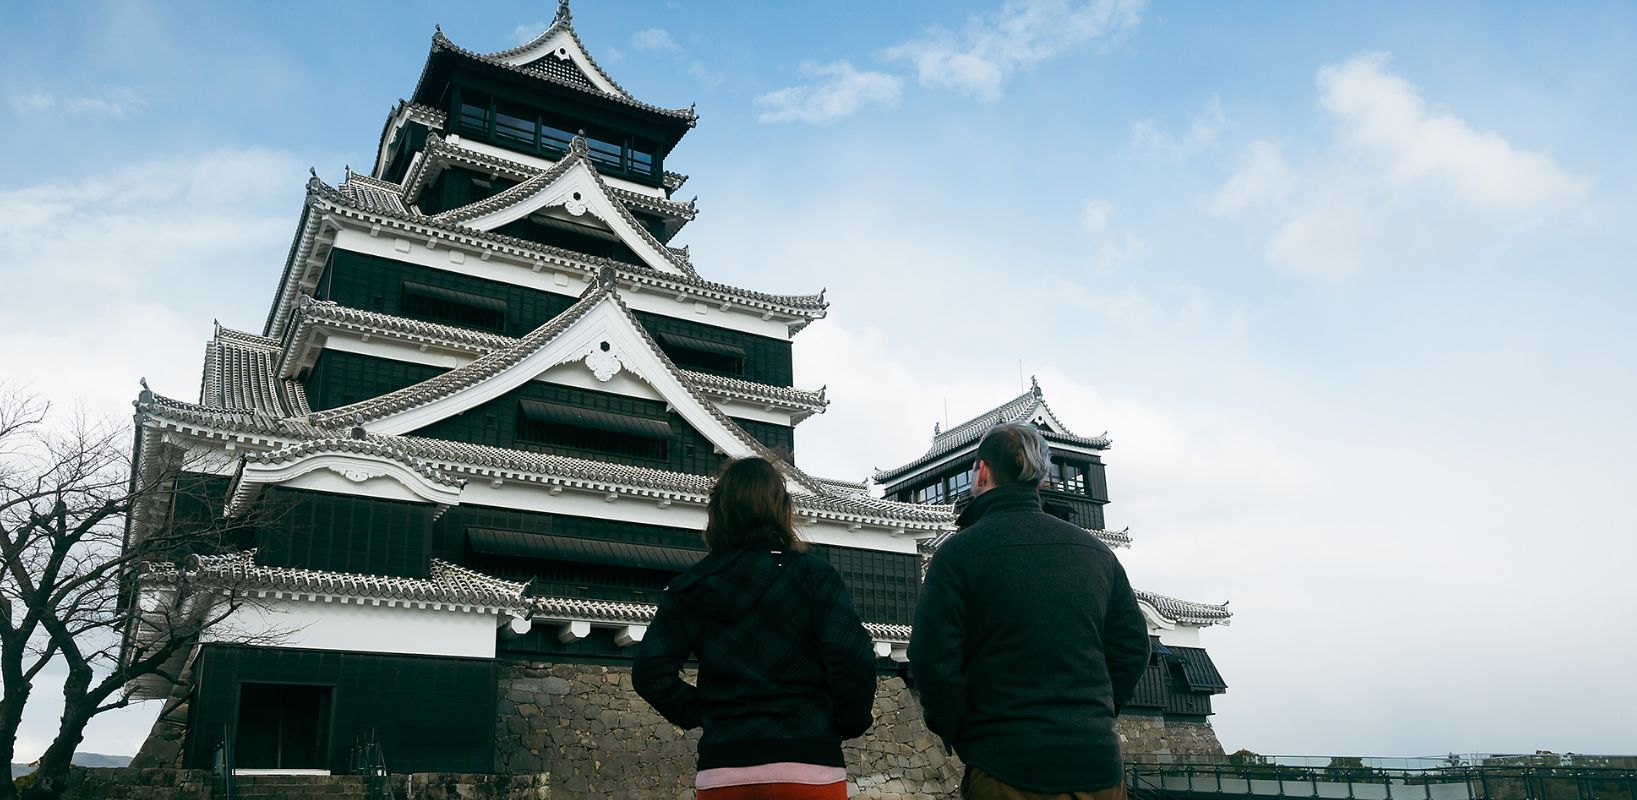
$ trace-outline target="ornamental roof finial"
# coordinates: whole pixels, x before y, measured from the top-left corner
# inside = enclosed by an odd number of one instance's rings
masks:
[[[151,403],[154,398],[154,394],[151,390],[144,376],[138,379],[141,386],[141,391],[139,395],[138,403]]]
[[[1034,396],[1038,398],[1042,396],[1042,392],[1036,376],[1031,375],[1030,382],[1031,380],[1031,390]]]
[[[309,170],[310,178],[315,180],[319,178],[316,172],[316,168],[310,165]]]
[[[582,128],[576,134],[570,142],[569,149],[572,154],[584,155],[588,152],[588,148],[585,136],[585,132]]]
[[[934,428],[934,433],[935,437],[941,434],[941,423],[935,421]]]
[[[366,438],[366,432],[363,426],[364,418],[361,413],[354,413],[354,424],[350,430],[350,438],[354,440],[362,440]]]
[[[604,265],[599,270],[597,276],[598,284],[600,288],[615,288],[617,285],[617,274],[613,266]]]
[[[559,0],[557,10],[552,23],[571,21],[571,11],[569,5],[569,0]]]

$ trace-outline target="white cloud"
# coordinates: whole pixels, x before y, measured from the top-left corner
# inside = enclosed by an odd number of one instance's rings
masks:
[[[885,58],[914,65],[921,86],[952,89],[992,102],[1000,97],[1007,77],[1093,40],[1137,27],[1142,15],[1145,0],[1094,0],[1080,4],[1064,0],[1010,0],[996,12],[972,15],[960,34],[938,27],[882,52]]]
[[[1127,261],[1145,252],[1148,246],[1140,237],[1129,231],[1116,229],[1110,225],[1116,211],[1115,207],[1106,200],[1092,199],[1085,204],[1081,217],[1081,228],[1089,234],[1093,244],[1092,261],[1099,266],[1107,267],[1119,262]]]
[[[1207,203],[1209,210],[1218,215],[1231,215],[1267,203],[1282,203],[1298,188],[1299,178],[1286,162],[1280,147],[1272,142],[1258,141],[1249,146],[1241,157],[1240,162],[1234,173]]]
[[[801,73],[806,78],[820,79],[813,83],[781,89],[755,97],[755,103],[763,109],[758,119],[765,123],[799,122],[827,124],[849,117],[869,106],[896,106],[900,98],[902,83],[901,78],[878,72],[857,70],[846,60],[827,64],[802,64]]]
[[[1368,53],[1319,70],[1320,105],[1336,119],[1344,147],[1361,155],[1377,158],[1386,167],[1388,180],[1403,184],[1425,182],[1437,184],[1465,202],[1504,211],[1528,210],[1561,200],[1579,199],[1589,187],[1587,179],[1567,173],[1549,155],[1519,150],[1498,133],[1477,130],[1446,109],[1429,107],[1414,86],[1402,77],[1386,72],[1387,53]]]
[[[55,97],[50,93],[37,90],[17,93],[10,96],[10,102],[14,112],[21,115],[48,110],[56,103]]]
[[[1372,52],[1321,68],[1317,73],[1318,103],[1333,123],[1334,139],[1296,159],[1289,156],[1292,148],[1264,140],[1249,144],[1230,177],[1204,204],[1212,214],[1244,220],[1265,231],[1264,259],[1293,273],[1328,281],[1346,281],[1384,267],[1404,268],[1459,257],[1479,244],[1509,232],[1530,215],[1555,211],[1582,200],[1590,187],[1588,179],[1568,172],[1548,155],[1518,148],[1496,132],[1478,130],[1447,109],[1431,107],[1408,80],[1386,71],[1387,55]]]
[[[1170,133],[1162,129],[1154,121],[1146,119],[1135,122],[1131,128],[1132,147],[1138,152],[1150,155],[1180,160],[1193,156],[1214,145],[1226,121],[1219,96],[1213,96],[1204,108],[1190,119],[1189,127],[1179,135]]]
[[[1082,227],[1087,231],[1093,233],[1102,233],[1107,230],[1109,221],[1114,212],[1112,204],[1105,200],[1093,199],[1086,203],[1082,216]]]
[[[631,36],[631,46],[636,50],[646,52],[673,53],[679,54],[683,52],[683,48],[679,45],[668,31],[661,28],[648,28],[634,32]]]
[[[60,95],[42,90],[33,90],[11,94],[10,101],[13,111],[20,116],[48,112],[55,110],[77,116],[95,116],[125,119],[138,113],[147,106],[148,102],[145,96],[134,88],[122,86],[108,86],[87,94]]]
[[[638,51],[670,56],[679,64],[686,64],[686,73],[703,87],[710,90],[721,84],[723,76],[707,67],[703,61],[690,58],[687,52],[667,30],[655,27],[636,31],[631,35],[631,46]]]
[[[548,29],[549,25],[543,22],[517,25],[509,38],[514,44],[521,45],[529,42],[538,37]]]
[[[213,313],[235,327],[257,327],[292,234],[305,168],[292,157],[268,150],[215,151],[138,164],[83,180],[44,183],[0,192],[0,271],[9,289],[0,296],[0,352],[7,353],[6,373],[62,403],[84,402],[92,412],[127,415],[137,378],[146,375],[157,391],[186,399],[196,393],[199,359]]]

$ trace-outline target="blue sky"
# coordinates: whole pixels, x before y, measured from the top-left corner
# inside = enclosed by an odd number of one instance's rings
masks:
[[[959,421],[1017,393],[1019,372],[1038,373],[1053,408],[1082,434],[1110,431],[1111,525],[1130,528],[1137,545],[1122,555],[1139,587],[1233,605],[1235,624],[1205,637],[1231,686],[1213,722],[1230,751],[1404,755],[1464,751],[1628,751],[1633,696],[1620,677],[1637,656],[1634,527],[1624,502],[1637,484],[1633,246],[1637,190],[1637,8],[1627,4],[1181,4],[1029,2],[652,4],[579,0],[574,23],[596,59],[637,97],[668,107],[697,103],[702,119],[666,165],[689,175],[702,215],[679,236],[706,278],[771,291],[830,291],[832,316],[797,337],[798,384],[829,384],[832,410],[798,429],[799,462],[817,472],[855,478],[918,455],[937,420]],[[294,227],[308,165],[333,183],[345,165],[370,165],[385,113],[416,79],[435,23],[469,49],[500,50],[544,28],[554,3],[242,4],[9,4],[0,19],[0,136],[10,157],[0,179],[0,371],[56,399],[123,416],[141,375],[170,396],[193,396],[209,323],[259,330]],[[152,714],[140,710],[97,724],[86,749],[132,753]],[[49,736],[51,712],[31,714],[22,751]]]

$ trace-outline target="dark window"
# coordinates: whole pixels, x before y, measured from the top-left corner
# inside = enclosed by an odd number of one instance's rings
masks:
[[[460,94],[460,101],[458,122],[460,129],[464,132],[486,135],[489,129],[490,115],[492,111],[490,98],[484,94],[463,89]]]
[[[505,332],[506,306],[505,301],[479,295],[406,281],[402,287],[402,308],[405,315],[425,320],[496,332]]]
[[[508,103],[502,103],[497,106],[495,121],[495,138],[501,143],[532,151],[536,145],[537,124],[534,112]]]
[[[1060,491],[1079,494],[1087,494],[1087,470],[1085,464],[1074,462],[1066,462],[1053,459],[1052,466],[1052,471],[1048,478],[1050,488]]]
[[[653,173],[654,157],[652,153],[634,146],[629,152],[630,159],[629,168],[634,172],[645,174]]]
[[[670,430],[666,422],[561,404],[524,400],[519,402],[516,429],[518,442],[594,452],[664,462],[669,456]]]
[[[970,470],[949,477],[949,497],[953,500],[960,499],[970,492],[975,470]]]
[[[236,748],[237,767],[252,769],[326,769],[331,690],[328,686],[246,683],[240,686]]]
[[[688,369],[736,377],[743,376],[745,371],[746,352],[743,348],[736,345],[662,331],[659,337],[661,348],[678,366]]]
[[[566,153],[575,134],[574,132],[555,127],[549,124],[542,124],[541,129],[541,147],[549,152],[555,150],[557,155]]]
[[[943,503],[945,495],[943,482],[941,480],[932,484],[922,487],[915,492],[915,503]]]
[[[525,153],[537,153],[549,158],[559,159],[566,153],[578,127],[577,121],[552,115],[537,107],[494,98],[484,93],[460,87],[456,104],[456,127],[459,132]],[[656,183],[661,174],[658,148],[653,142],[639,139],[617,129],[586,131],[585,136],[589,158],[604,172]]]

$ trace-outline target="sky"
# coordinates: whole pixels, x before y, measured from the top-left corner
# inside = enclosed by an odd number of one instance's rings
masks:
[[[937,423],[959,422],[1011,398],[1036,374],[1054,411],[1080,435],[1110,434],[1108,525],[1130,530],[1135,546],[1119,553],[1137,587],[1203,602],[1231,601],[1232,625],[1205,630],[1205,643],[1230,686],[1211,719],[1225,748],[1277,754],[1412,756],[1453,752],[1633,752],[1637,528],[1626,506],[1637,493],[1637,274],[1637,5],[1610,3],[1145,3],[1140,0],[950,0],[945,2],[673,3],[576,0],[574,24],[595,59],[637,98],[671,108],[696,103],[701,119],[665,165],[692,176],[678,198],[699,197],[700,216],[677,237],[706,279],[772,292],[828,292],[830,315],[795,337],[797,384],[828,387],[831,410],[797,428],[797,463],[816,474],[856,479],[919,456]],[[210,323],[259,332],[295,228],[309,166],[333,184],[347,165],[367,170],[388,109],[413,88],[435,25],[467,49],[501,50],[544,30],[556,4],[130,2],[8,3],[0,13],[0,144],[0,374],[63,404],[124,417],[143,377],[162,395],[194,398]],[[152,703],[96,721],[82,750],[132,754],[157,712]],[[56,709],[32,708],[18,750],[36,754],[50,739]]]

